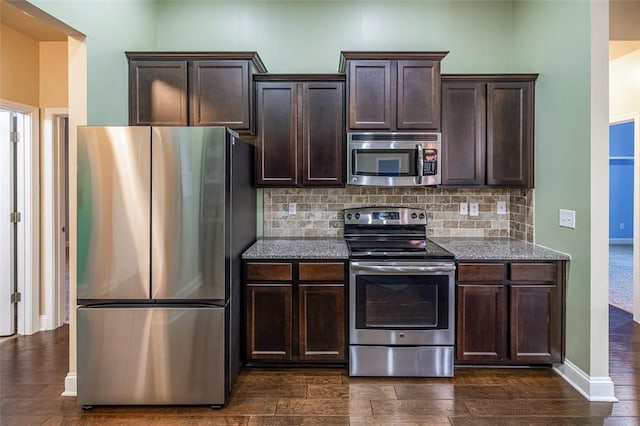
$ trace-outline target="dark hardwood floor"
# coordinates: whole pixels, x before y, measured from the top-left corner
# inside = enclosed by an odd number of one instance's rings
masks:
[[[344,369],[244,369],[225,408],[217,410],[206,407],[140,407],[136,406],[98,407],[84,412],[73,397],[61,397],[68,368],[68,327],[13,339],[0,344],[0,425],[144,424],[165,425],[188,424],[227,425],[519,425],[640,425],[640,325],[633,323],[630,314],[612,307],[610,311],[610,373],[619,403],[590,403],[552,371],[547,369],[514,369],[456,368],[455,378],[429,379],[368,378],[350,378]]]

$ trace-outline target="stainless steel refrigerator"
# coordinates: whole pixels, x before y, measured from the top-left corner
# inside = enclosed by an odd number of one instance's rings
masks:
[[[240,290],[240,255],[256,238],[256,195],[253,183],[253,147],[224,127],[106,127],[84,126],[78,129],[77,157],[78,208],[77,311],[77,399],[82,406],[124,404],[198,404],[223,405],[241,367]]]

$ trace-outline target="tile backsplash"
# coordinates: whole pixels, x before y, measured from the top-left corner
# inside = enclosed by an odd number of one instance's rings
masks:
[[[341,237],[343,233],[343,212],[344,208],[375,206],[400,206],[426,209],[428,215],[427,230],[427,237],[511,237],[526,241],[533,242],[533,190],[497,188],[447,188],[413,187],[399,188],[354,186],[348,186],[344,188],[280,188],[263,190],[263,212],[264,216],[263,231],[265,237]],[[459,215],[459,204],[464,202],[469,203],[478,203],[478,216]],[[499,201],[506,202],[507,214],[497,214],[497,205]],[[296,203],[296,214],[289,214],[289,203]]]

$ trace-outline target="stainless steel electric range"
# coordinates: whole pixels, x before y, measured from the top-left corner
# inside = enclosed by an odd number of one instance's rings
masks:
[[[344,210],[344,234],[350,253],[349,310],[349,375],[357,376],[451,377],[454,371],[455,313],[454,282],[455,264],[451,253],[426,238],[427,216],[425,210],[399,207],[370,207]]]

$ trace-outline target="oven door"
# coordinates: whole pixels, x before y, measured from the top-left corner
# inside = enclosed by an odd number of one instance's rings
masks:
[[[349,311],[350,333],[350,345],[454,345],[454,280],[455,264],[451,262],[407,261],[352,261],[350,265],[350,307]]]

